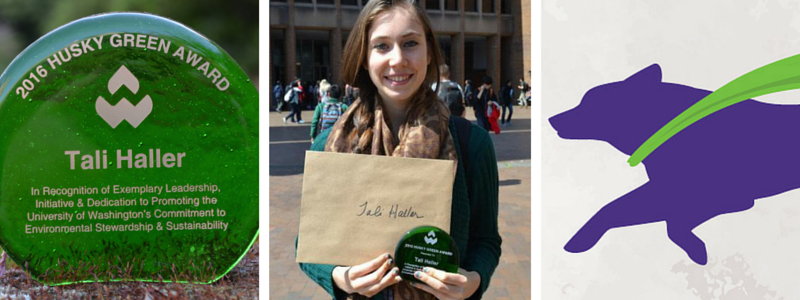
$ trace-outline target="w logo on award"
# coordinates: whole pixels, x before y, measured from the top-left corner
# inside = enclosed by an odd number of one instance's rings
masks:
[[[433,245],[437,243],[438,239],[437,239],[435,234],[434,231],[430,231],[424,238],[424,241],[428,244]]]
[[[114,107],[110,104],[100,95],[96,102],[96,110],[99,116],[103,118],[112,128],[116,128],[125,119],[135,128],[151,113],[153,105],[152,101],[149,95],[145,95],[140,102],[136,105],[131,104],[127,99],[123,98]],[[136,94],[139,89],[139,80],[123,65],[118,70],[110,79],[108,83],[108,87],[109,91],[112,95],[120,89],[124,84],[132,93]]]

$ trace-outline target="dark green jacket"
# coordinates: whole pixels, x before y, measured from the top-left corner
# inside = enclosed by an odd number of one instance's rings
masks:
[[[480,287],[470,299],[480,299],[489,285],[491,277],[498,264],[501,253],[501,238],[499,234],[497,222],[498,212],[498,175],[496,158],[493,145],[487,131],[472,124],[467,153],[467,169],[464,168],[464,155],[460,149],[453,121],[451,119],[450,128],[459,158],[453,193],[451,227],[451,234],[458,246],[461,256],[460,268],[470,271],[475,271],[480,274],[481,280]],[[344,293],[334,286],[332,278],[333,265],[325,265],[300,263],[300,268],[312,279],[336,299],[341,299]],[[330,130],[325,130],[317,138],[311,148],[312,151],[323,151]],[[383,299],[381,292],[372,299]]]
[[[310,135],[313,140],[321,132],[318,132],[319,128],[319,122],[321,121],[323,108],[326,103],[341,103],[341,101],[337,99],[333,98],[328,98],[324,103],[320,103],[316,106],[313,118],[312,118]],[[342,114],[349,108],[347,104],[342,103]]]

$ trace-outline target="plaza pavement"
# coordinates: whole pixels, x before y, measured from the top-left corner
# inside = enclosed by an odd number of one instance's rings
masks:
[[[325,291],[304,275],[295,262],[294,244],[298,229],[304,153],[310,145],[309,126],[313,111],[302,111],[306,124],[284,124],[281,118],[286,112],[279,114],[273,111],[269,113],[270,135],[269,179],[270,183],[269,194],[269,244],[270,284],[269,299],[301,300],[332,299]],[[530,110],[516,106],[510,127],[503,127],[500,135],[491,134],[498,160],[500,186],[499,195],[499,229],[503,239],[500,263],[492,278],[490,286],[482,299],[531,299],[531,219],[531,173],[530,160],[531,131]],[[467,118],[474,121],[473,111],[468,107]]]

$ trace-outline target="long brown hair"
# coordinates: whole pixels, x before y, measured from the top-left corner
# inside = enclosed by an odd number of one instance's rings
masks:
[[[434,105],[436,97],[429,97],[431,84],[436,82],[439,87],[439,65],[443,64],[444,60],[429,20],[423,9],[419,7],[415,0],[370,0],[363,8],[349,36],[343,51],[342,77],[347,84],[359,88],[359,99],[364,105],[359,114],[360,119],[366,121],[359,124],[359,136],[363,131],[362,126],[371,126],[372,113],[376,104],[377,88],[370,78],[367,68],[367,57],[369,49],[369,32],[374,21],[379,14],[396,9],[407,9],[420,22],[423,28],[427,46],[427,53],[431,60],[427,67],[425,79],[422,85],[412,98],[409,106],[408,117],[412,117]]]

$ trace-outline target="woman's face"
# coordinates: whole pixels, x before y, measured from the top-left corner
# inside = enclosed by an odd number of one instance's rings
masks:
[[[427,52],[428,46],[426,41],[422,24],[415,19],[411,12],[405,9],[393,9],[377,16],[374,21],[368,34],[369,39],[368,61],[367,67],[371,79],[377,88],[378,93],[384,101],[391,101],[398,105],[404,106],[411,97],[421,86],[425,79],[427,67],[430,62],[430,58]]]

